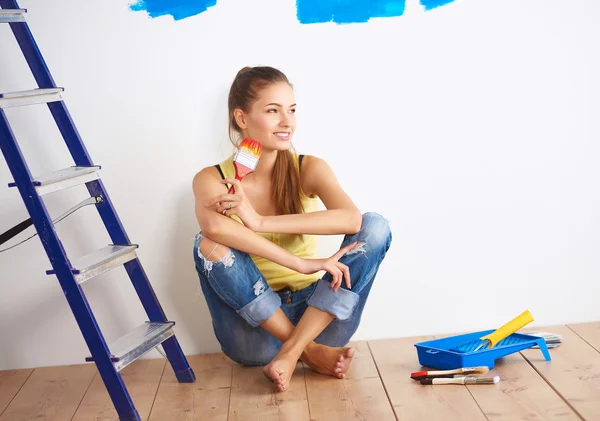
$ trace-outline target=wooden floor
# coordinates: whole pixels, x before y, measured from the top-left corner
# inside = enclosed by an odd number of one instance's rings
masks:
[[[409,374],[420,369],[413,343],[434,337],[419,337],[361,342],[356,342],[357,353],[346,379],[339,380],[314,373],[299,362],[289,392],[274,394],[270,383],[262,376],[261,368],[245,368],[233,363],[222,354],[190,356],[189,361],[197,377],[196,383],[178,384],[170,367],[163,359],[140,360],[124,369],[122,374],[142,419],[151,421],[182,420],[190,421],[315,420],[335,421],[368,420],[384,421],[401,420],[600,420],[600,322],[582,324],[536,328],[563,335],[563,344],[551,350],[552,362],[545,362],[539,349],[531,349],[499,359],[493,373],[500,376],[500,383],[493,385],[448,386],[444,385],[422,386],[409,378]],[[79,365],[0,372],[0,421],[43,420],[61,421],[118,420],[94,364]]]

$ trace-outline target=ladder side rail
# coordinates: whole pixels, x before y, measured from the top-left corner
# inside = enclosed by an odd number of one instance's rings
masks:
[[[152,321],[167,321],[163,310],[159,302],[151,285],[149,285],[147,276],[138,257],[124,264],[124,266],[148,315]],[[172,336],[162,343],[163,348],[179,382],[194,382],[196,378],[194,373],[180,345],[175,336]],[[152,320],[152,317],[162,317],[158,320]]]

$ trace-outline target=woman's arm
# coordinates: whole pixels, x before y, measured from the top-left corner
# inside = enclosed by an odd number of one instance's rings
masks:
[[[208,238],[225,246],[263,257],[271,261],[301,273],[308,274],[314,273],[324,270],[332,275],[331,287],[337,291],[345,277],[347,287],[351,288],[350,273],[348,267],[338,261],[342,256],[355,246],[356,242],[343,247],[331,257],[323,259],[306,259],[300,258],[267,240],[250,229],[230,218],[215,211],[215,206],[205,206],[209,199],[223,193],[226,188],[221,182],[219,174],[215,168],[208,167],[196,174],[193,181],[193,187],[195,198],[195,212],[202,232]]]
[[[317,195],[328,210],[300,214],[272,216],[261,216],[259,232],[271,232],[297,234],[332,235],[337,234],[354,234],[359,231],[362,223],[362,214],[342,188],[330,166],[323,159],[306,155],[303,161],[301,176],[301,184],[305,193],[309,196]]]
[[[220,182],[220,176],[215,168],[207,167],[195,175],[193,182],[193,189],[195,197],[195,211],[198,222],[204,235],[217,243],[242,251],[254,254],[299,272],[303,272],[302,259],[290,253],[284,249],[274,244],[238,222],[215,211],[214,207],[206,207],[205,203],[214,197],[227,192],[227,187]]]

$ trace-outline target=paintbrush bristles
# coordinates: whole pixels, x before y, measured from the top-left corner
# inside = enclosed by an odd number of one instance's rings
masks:
[[[255,157],[258,159],[262,151],[262,146],[259,142],[245,137],[242,141],[239,147],[239,152],[247,154]]]
[[[238,174],[243,177],[255,169],[259,158],[262,151],[262,147],[261,143],[249,138],[244,138],[240,144],[238,150],[235,155],[233,160],[235,165],[235,163],[246,167],[239,170],[243,174]]]
[[[495,384],[499,382],[499,376],[496,376],[492,377],[468,377],[468,380],[464,383],[469,384]]]
[[[488,373],[489,371],[489,367],[487,366],[480,366],[478,367],[470,368],[468,372],[472,374],[482,375]],[[463,373],[465,372],[467,371],[463,371]]]

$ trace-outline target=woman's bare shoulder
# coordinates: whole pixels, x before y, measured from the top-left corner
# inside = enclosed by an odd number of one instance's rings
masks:
[[[315,197],[316,187],[320,181],[324,176],[328,176],[332,172],[331,168],[324,158],[313,155],[304,155],[302,162],[300,174],[302,187],[307,196],[312,198]]]
[[[193,188],[195,192],[206,189],[206,187],[211,186],[211,190],[215,189],[218,185],[222,189],[226,187],[220,182],[222,178],[220,174],[218,169],[213,165],[203,168],[194,175],[192,183]]]

